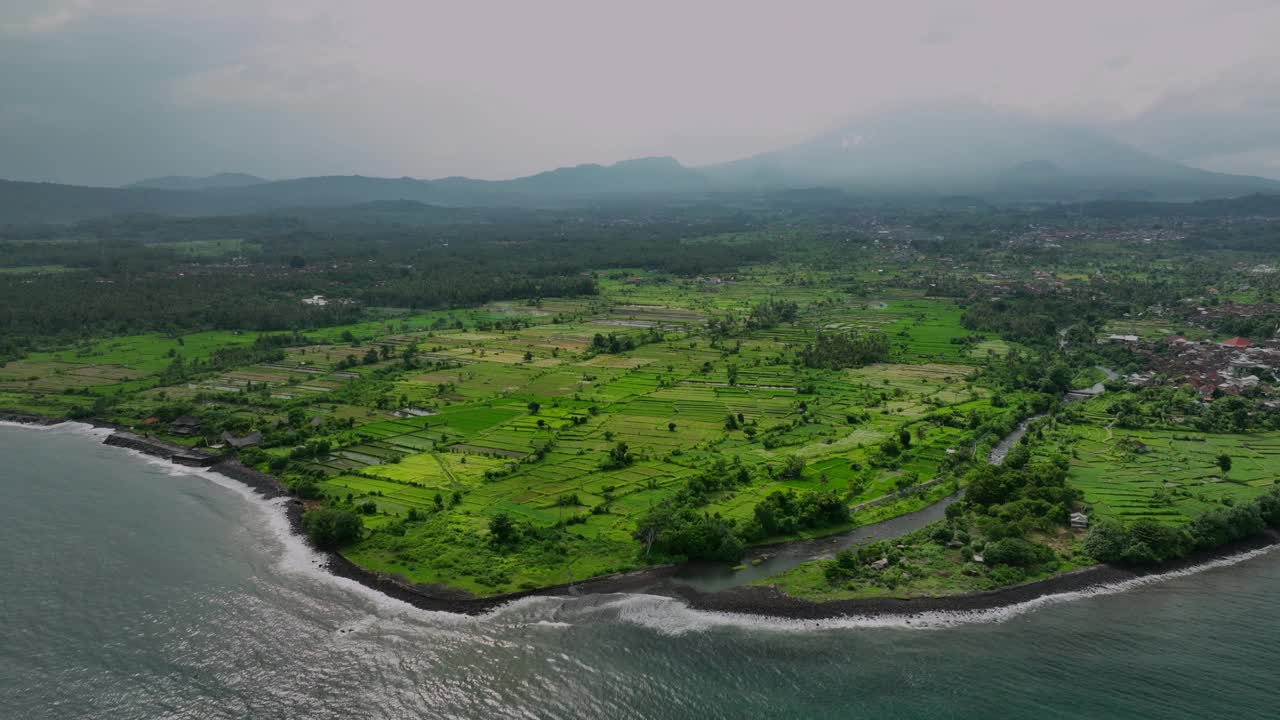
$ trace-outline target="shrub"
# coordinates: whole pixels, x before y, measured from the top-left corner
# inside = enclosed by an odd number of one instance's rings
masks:
[[[1006,565],[1002,565],[991,570],[989,577],[996,586],[1001,586],[1010,585],[1022,582],[1026,576],[1024,571],[1020,568]]]
[[[326,508],[305,512],[302,522],[303,527],[312,543],[320,549],[335,550],[358,540],[362,536],[363,527],[359,517],[347,511],[334,508]]]
[[[1018,538],[1005,538],[989,544],[985,549],[984,558],[987,563],[993,565],[1005,565],[1017,567],[1028,567],[1038,565],[1053,559],[1053,552],[1049,548]]]

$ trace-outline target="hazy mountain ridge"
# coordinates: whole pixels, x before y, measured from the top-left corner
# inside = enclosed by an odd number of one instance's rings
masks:
[[[229,172],[202,177],[173,175],[144,179],[122,186],[126,189],[199,190],[203,190],[251,186],[270,182],[263,178],[245,173]]]
[[[1280,191],[1280,181],[1210,172],[1157,157],[1087,128],[1040,120],[968,102],[950,102],[916,106],[863,117],[808,141],[723,164],[692,169],[669,157],[639,158],[609,165],[585,164],[507,180],[385,178],[357,176],[326,176],[267,181],[246,174],[226,173],[205,178],[161,177],[125,188],[94,188],[40,183],[0,182],[0,224],[66,222],[121,213],[188,215],[251,213],[293,208],[339,207],[393,201],[409,201],[435,206],[572,207],[615,198],[669,197],[707,192],[771,191],[804,188],[829,188],[875,196],[978,196],[994,201],[1191,200]]]
[[[750,185],[759,183],[824,184],[859,191],[950,194],[969,193],[1026,199],[1027,195],[1042,195],[1044,199],[1077,199],[1083,194],[1101,197],[1138,192],[1176,199],[1199,199],[1216,195],[1280,190],[1280,182],[1261,178],[1213,173],[1154,156],[1089,128],[1039,120],[969,102],[945,102],[919,105],[860,118],[806,142],[708,168],[722,182]]]

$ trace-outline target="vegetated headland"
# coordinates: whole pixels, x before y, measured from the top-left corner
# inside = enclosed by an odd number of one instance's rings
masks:
[[[1248,220],[1233,205],[1085,204],[1071,209],[858,205],[823,196],[781,194],[723,205],[596,208],[577,215],[502,212],[457,223],[372,222],[366,207],[341,224],[278,215],[172,219],[131,217],[2,231],[0,404],[17,418],[77,419],[116,427],[110,442],[236,477],[270,496],[284,496],[293,526],[330,555],[330,569],[423,607],[476,613],[526,594],[635,591],[677,595],[702,608],[797,616],[981,608],[1116,581],[1270,541],[1280,518],[1280,425],[1277,278],[1264,246],[1280,205],[1245,199]]]

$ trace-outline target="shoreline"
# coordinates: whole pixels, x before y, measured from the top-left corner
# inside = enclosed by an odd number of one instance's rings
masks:
[[[691,607],[699,610],[806,620],[825,620],[850,617],[896,616],[909,618],[927,613],[963,613],[988,611],[1011,607],[1046,598],[1111,587],[1121,584],[1199,568],[1209,563],[1238,557],[1247,553],[1280,545],[1280,532],[1268,530],[1261,535],[1190,555],[1182,559],[1147,568],[1133,569],[1100,564],[1021,584],[982,592],[944,596],[907,598],[867,598],[815,601],[789,596],[769,585],[746,585],[711,593],[682,588],[677,595]]]
[[[415,585],[396,576],[364,569],[335,551],[319,551],[325,558],[326,572],[347,579],[423,610],[478,616],[525,597],[555,597],[638,592],[680,600],[694,610],[801,620],[891,616],[908,618],[926,613],[988,611],[1018,605],[1043,598],[1095,589],[1193,568],[1211,562],[1280,544],[1280,533],[1268,529],[1264,534],[1154,567],[1137,570],[1100,564],[1027,583],[983,592],[949,596],[906,598],[873,598],[815,601],[789,596],[768,585],[743,585],[707,593],[672,580],[683,564],[666,564],[564,584],[479,598],[463,590],[440,585]],[[144,437],[113,424],[87,420],[67,420],[22,413],[0,412],[0,422],[49,427],[72,421],[114,431],[101,443],[121,447],[189,467],[204,468],[246,485],[266,499],[288,498],[282,507],[292,533],[306,537],[301,523],[305,507],[276,477],[245,465],[232,456],[216,456],[155,438]],[[801,539],[768,546],[773,549],[831,539]]]

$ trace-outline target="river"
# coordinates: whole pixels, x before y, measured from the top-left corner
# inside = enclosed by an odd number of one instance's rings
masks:
[[[1279,696],[1269,672],[1280,663],[1280,553],[1261,553],[1244,560],[1105,592],[980,614],[828,621],[818,624],[691,611],[678,601],[644,594],[528,599],[477,618],[419,611],[321,571],[316,556],[288,532],[278,508],[214,473],[171,466],[98,443],[101,432],[70,424],[48,429],[0,426],[0,612],[0,718],[908,718],[1275,718]]]

